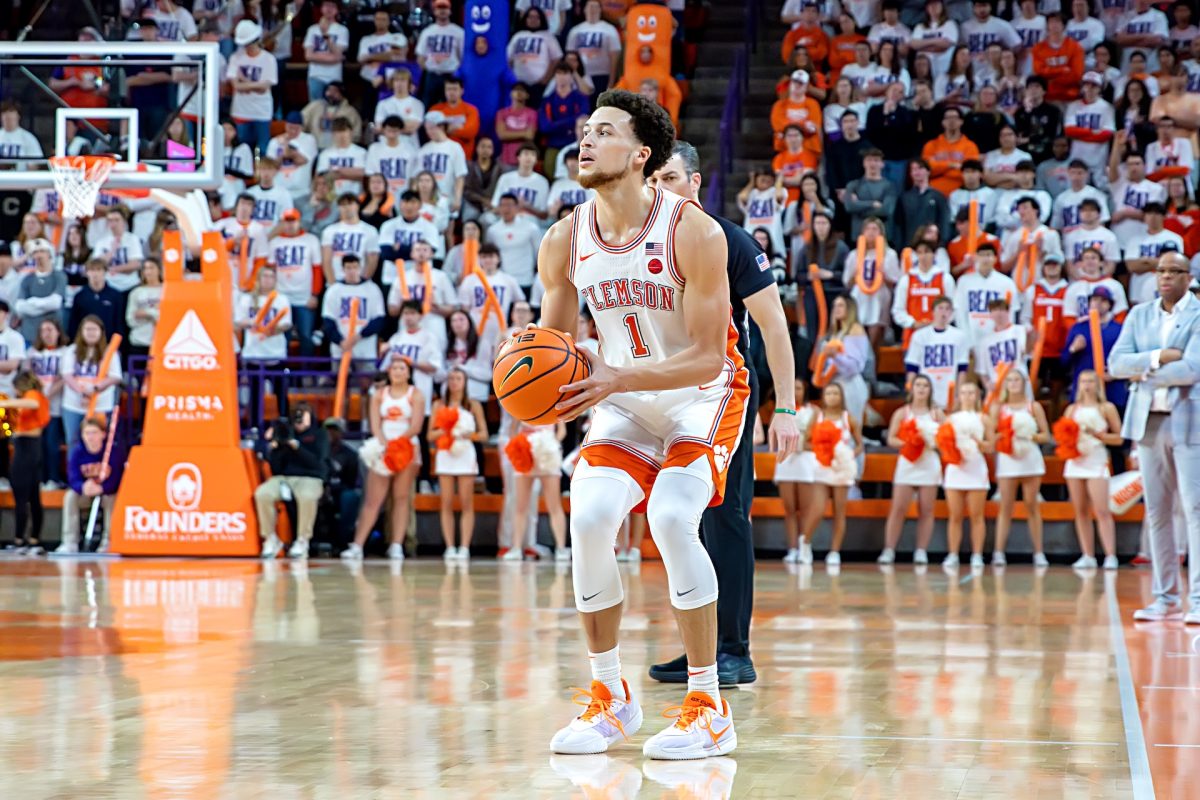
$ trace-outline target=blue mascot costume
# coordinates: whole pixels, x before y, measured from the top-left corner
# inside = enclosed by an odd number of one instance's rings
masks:
[[[465,44],[460,73],[464,80],[465,99],[478,108],[480,119],[480,134],[495,136],[495,115],[507,102],[506,92],[511,83],[507,64],[506,51],[509,35],[509,0],[468,0],[464,14]]]

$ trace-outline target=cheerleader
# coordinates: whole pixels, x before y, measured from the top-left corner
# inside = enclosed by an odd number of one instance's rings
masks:
[[[990,410],[990,421],[995,433],[995,474],[999,488],[1000,508],[996,524],[996,534],[992,565],[999,567],[1006,566],[1005,552],[1018,486],[1027,512],[1027,522],[1034,550],[1033,563],[1039,567],[1049,566],[1043,551],[1043,529],[1039,495],[1041,480],[1046,471],[1040,445],[1050,441],[1049,428],[1043,408],[1038,404],[1027,401],[1027,378],[1018,369],[1011,369],[1007,373],[999,390],[999,402]]]
[[[487,432],[482,405],[468,396],[468,375],[462,368],[452,367],[448,373],[442,397],[434,402],[426,439],[435,445],[434,468],[439,484],[441,530],[445,544],[444,559],[449,560],[467,560],[475,523],[474,504],[474,485],[479,469],[475,443],[486,440]],[[455,548],[453,500],[457,495],[461,506],[461,545]]]
[[[877,560],[880,564],[894,564],[895,550],[902,531],[907,510],[915,496],[918,502],[917,543],[913,558],[913,564],[924,565],[928,563],[927,551],[934,527],[934,507],[942,476],[941,463],[936,450],[936,430],[946,417],[933,403],[933,382],[928,376],[919,373],[911,381],[906,404],[892,415],[887,436],[888,445],[899,450],[893,480],[892,501],[885,529],[885,548]]]
[[[391,358],[387,370],[387,384],[374,392],[370,400],[369,421],[372,438],[359,449],[360,458],[367,469],[363,504],[357,522],[355,540],[340,556],[345,560],[360,561],[363,557],[363,547],[390,492],[392,496],[391,544],[386,552],[392,560],[404,560],[403,544],[409,521],[409,507],[415,476],[421,464],[418,435],[424,422],[425,397],[411,383],[411,365],[403,358]],[[396,443],[407,439],[408,446]]]
[[[555,544],[555,561],[561,563],[569,562],[571,558],[570,550],[566,546],[566,519],[561,500],[562,442],[566,435],[566,426],[558,422],[552,425],[540,426],[519,425],[516,436],[511,439],[505,448],[514,470],[514,519],[519,522],[530,517],[533,499],[533,489],[535,482],[540,485],[542,497],[545,501]],[[536,540],[536,527],[533,541],[529,543],[531,547]]]
[[[871,356],[871,344],[859,319],[857,302],[850,296],[839,296],[832,302],[828,336],[821,342],[814,378],[818,386],[833,380],[839,381],[844,390],[845,405],[851,417],[858,426],[862,425],[866,406],[869,399],[869,389],[863,375]]]
[[[800,556],[801,563],[811,563],[811,541],[822,519],[826,502],[832,498],[833,509],[832,540],[825,561],[827,568],[840,566],[840,547],[845,534],[848,490],[855,482],[858,470],[856,459],[862,451],[862,441],[859,426],[846,408],[845,393],[841,384],[834,382],[823,387],[821,407],[814,414],[805,445],[814,454],[813,489]]]
[[[982,552],[986,532],[984,512],[989,485],[988,466],[984,454],[991,451],[993,436],[991,422],[983,410],[982,388],[976,376],[966,375],[957,390],[954,411],[939,429],[937,436],[941,458],[946,465],[943,484],[948,507],[947,535],[949,552],[942,564],[948,568],[958,568],[964,510],[969,515],[972,547],[971,567],[984,567]]]
[[[1076,401],[1067,408],[1064,416],[1078,424],[1079,436],[1075,447],[1078,455],[1067,460],[1063,471],[1074,511],[1075,528],[1083,555],[1072,565],[1077,569],[1096,569],[1092,521],[1093,516],[1105,555],[1103,568],[1116,570],[1119,565],[1115,544],[1115,523],[1109,504],[1109,479],[1111,474],[1106,446],[1121,445],[1120,417],[1113,403],[1106,401],[1101,381],[1094,370],[1083,370],[1077,378]]]
[[[807,388],[803,380],[795,379],[795,396],[798,402],[796,423],[802,437],[795,452],[776,463],[774,478],[785,512],[784,522],[788,545],[787,553],[784,558],[785,563],[812,563],[811,546],[807,541],[800,543],[800,531],[804,521],[801,510],[809,510],[816,462],[814,453],[805,449],[805,440],[810,429],[814,411],[813,407],[803,402],[807,395]]]

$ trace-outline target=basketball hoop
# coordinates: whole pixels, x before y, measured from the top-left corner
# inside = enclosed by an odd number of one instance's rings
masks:
[[[48,159],[56,190],[62,202],[62,217],[70,219],[88,218],[94,214],[99,191],[116,165],[116,159],[110,156],[56,156]]]

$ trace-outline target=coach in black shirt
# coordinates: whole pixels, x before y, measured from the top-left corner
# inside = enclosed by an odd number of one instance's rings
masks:
[[[753,600],[754,550],[750,512],[754,486],[753,414],[758,413],[758,380],[748,355],[748,331],[747,310],[762,331],[768,364],[774,382],[777,408],[769,427],[770,449],[786,454],[795,450],[799,440],[795,417],[794,379],[795,367],[786,318],[766,254],[741,226],[711,214],[724,231],[728,246],[727,266],[734,322],[739,332],[738,349],[746,363],[751,391],[742,439],[729,465],[724,503],[703,513],[701,533],[719,579],[717,672],[722,686],[753,682],[757,677],[749,654],[749,631]],[[676,141],[671,158],[650,178],[653,184],[699,203],[700,176],[697,150],[687,142]],[[686,655],[650,668],[650,677],[663,682],[687,683]]]

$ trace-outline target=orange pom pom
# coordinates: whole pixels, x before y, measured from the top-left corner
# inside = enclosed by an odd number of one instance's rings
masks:
[[[842,439],[842,432],[834,422],[828,420],[824,420],[814,425],[810,438],[811,445],[817,461],[823,466],[827,468],[831,466],[834,458],[834,450],[836,446]]]
[[[441,451],[448,451],[453,445],[454,441],[452,432],[459,420],[459,409],[455,407],[440,407],[435,413],[432,427],[443,432],[436,440],[436,448]]]
[[[1056,455],[1060,458],[1066,460],[1077,458],[1081,455],[1078,449],[1078,442],[1080,434],[1080,426],[1075,420],[1064,415],[1056,421],[1052,428],[1053,436],[1057,444]]]
[[[960,465],[963,461],[963,456],[957,445],[957,433],[951,423],[947,422],[939,426],[936,436],[936,442],[943,465]]]
[[[918,461],[922,455],[926,445],[925,441],[918,428],[916,417],[909,417],[900,426],[897,436],[903,443],[899,454],[911,463]]]
[[[1014,440],[1013,424],[1011,415],[1005,415],[1000,418],[997,428],[997,437],[996,448],[997,452],[1005,454],[1009,456],[1013,456]]]
[[[412,463],[414,455],[414,448],[410,439],[406,437],[399,437],[388,442],[384,455],[384,464],[392,473],[400,473]]]
[[[505,453],[516,472],[522,474],[528,474],[533,469],[534,463],[533,451],[527,435],[523,433],[519,433],[511,439],[505,447]]]

